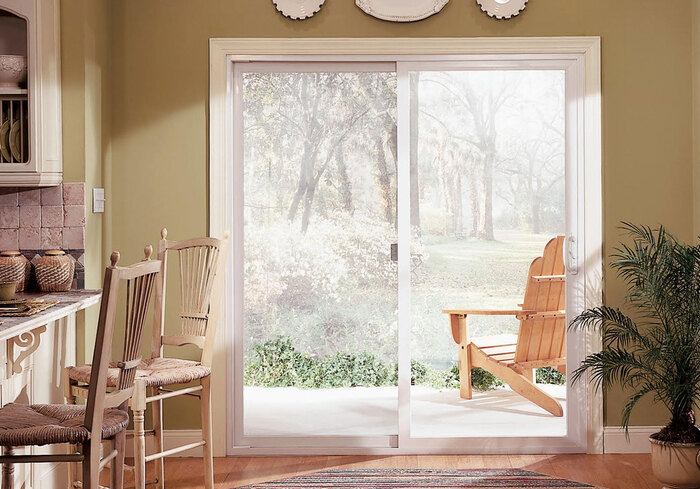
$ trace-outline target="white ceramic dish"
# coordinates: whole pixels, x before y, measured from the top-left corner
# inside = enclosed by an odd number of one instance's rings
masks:
[[[395,22],[412,22],[424,19],[440,12],[450,0],[356,0],[356,5],[366,13],[372,16],[383,20]]]
[[[508,19],[518,15],[527,7],[528,0],[477,0],[477,2],[483,11],[487,13],[490,16],[499,19]]]
[[[11,162],[11,157],[9,143],[10,121],[5,121],[0,127],[0,152],[5,162]]]
[[[9,140],[10,150],[15,161],[21,162],[21,122],[18,120],[13,123],[10,130],[9,136]]]
[[[10,55],[0,55],[0,88],[19,88],[21,83],[25,82],[27,78],[27,60],[26,56]]]
[[[273,0],[273,2],[278,11],[287,17],[297,20],[302,20],[311,17],[317,13],[325,2],[325,0]]]

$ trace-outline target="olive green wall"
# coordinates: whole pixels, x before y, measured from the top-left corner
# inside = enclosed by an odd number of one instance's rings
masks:
[[[110,119],[109,63],[110,31],[108,12],[108,0],[61,0],[61,39],[64,182],[85,182],[87,195],[85,283],[87,288],[98,288],[102,287],[103,256],[109,256],[103,252],[103,214],[92,214],[91,196],[93,187],[103,187],[103,168],[108,160]],[[79,319],[78,350],[78,361],[90,361],[99,308],[94,307],[87,310]]]
[[[298,23],[281,17],[269,0],[122,0],[111,2],[109,16],[112,86],[109,94],[113,108],[110,137],[113,164],[103,174],[111,195],[104,249],[121,249],[126,263],[140,259],[144,242],[156,243],[160,226],[167,226],[173,239],[207,233],[207,170],[208,38],[216,37],[368,37],[591,36],[602,36],[603,49],[604,231],[606,254],[619,239],[617,225],[621,219],[650,224],[663,223],[683,239],[691,240],[693,228],[693,174],[691,58],[691,0],[674,0],[672,5],[654,0],[533,0],[520,17],[504,22],[487,18],[472,0],[452,0],[439,15],[415,24],[392,24],[368,17],[355,7],[353,0],[328,0],[318,16]],[[166,428],[191,428],[199,425],[195,402],[183,401],[166,407]],[[606,394],[606,425],[619,425],[623,394],[616,390]],[[637,411],[632,424],[657,425],[664,422],[663,412],[646,404]],[[616,278],[605,276],[605,301],[616,305],[625,291]],[[82,3],[78,0],[64,0],[64,4]],[[73,37],[74,33],[64,31],[64,39]],[[223,394],[215,402],[225,402]]]

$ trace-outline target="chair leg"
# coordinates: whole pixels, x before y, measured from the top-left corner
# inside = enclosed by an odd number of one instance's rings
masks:
[[[82,489],[99,489],[99,471],[100,459],[101,443],[98,441],[94,442],[88,441],[82,444],[85,457],[82,464]]]
[[[63,374],[64,396],[67,404],[76,404],[76,398],[73,394],[72,387],[76,384],[69,378],[67,369],[63,369]],[[77,479],[76,474],[77,463],[69,463],[68,466],[69,489],[75,488]],[[76,453],[76,445],[72,444],[68,444],[67,449],[67,454],[72,454]]]
[[[452,315],[450,317],[453,336],[459,338],[459,363],[460,385],[460,397],[464,399],[472,399],[472,391],[471,374],[472,364],[470,356],[468,324],[466,315]]]
[[[117,456],[111,461],[111,489],[123,489],[124,483],[124,466],[126,443],[126,430],[124,430],[113,437],[113,447],[117,452]]]
[[[480,367],[488,371],[508,384],[512,390],[539,406],[553,415],[557,417],[563,416],[563,409],[560,403],[513,369],[492,359],[475,345],[471,344],[470,347],[471,359],[475,367]]]
[[[211,377],[207,376],[201,380],[202,387],[201,396],[201,420],[203,437],[205,444],[203,447],[203,457],[205,480],[205,489],[213,489],[214,485],[213,453],[212,440],[211,396],[210,381]]]
[[[131,400],[134,426],[134,467],[135,489],[145,489],[146,476],[145,457],[145,422],[144,418],[146,407],[146,396],[147,390],[144,382],[140,380],[136,380],[134,392]]]
[[[9,463],[3,463],[2,468],[2,489],[13,489],[14,483],[14,464],[7,462]],[[4,456],[10,456],[14,455],[14,451],[13,447],[4,446],[2,450]]]
[[[162,408],[163,404],[163,400],[158,400],[151,403],[152,413],[152,424],[154,432],[154,453],[161,453],[163,450],[163,432],[162,428],[163,420],[163,413]],[[155,465],[156,489],[162,489],[164,486],[164,458],[158,458],[154,460]],[[152,394],[156,394],[155,390]]]

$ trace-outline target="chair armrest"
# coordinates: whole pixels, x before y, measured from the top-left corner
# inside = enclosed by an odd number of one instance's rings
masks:
[[[566,276],[564,275],[543,275],[539,276],[531,276],[532,280],[538,283],[555,282],[565,282]]]
[[[566,318],[566,313],[563,309],[559,311],[547,311],[543,312],[531,311],[525,311],[523,319],[538,319],[561,318]]]
[[[465,316],[472,315],[500,316],[502,315],[515,316],[520,316],[524,314],[533,314],[537,312],[533,310],[520,310],[522,309],[514,310],[473,310],[445,310],[441,311],[445,314],[454,315],[461,315]]]

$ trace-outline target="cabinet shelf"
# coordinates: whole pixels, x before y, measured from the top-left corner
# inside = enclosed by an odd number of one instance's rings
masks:
[[[10,88],[0,87],[0,97],[7,96],[14,96],[26,98],[28,94],[28,90],[19,88]]]

